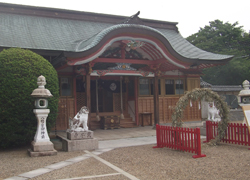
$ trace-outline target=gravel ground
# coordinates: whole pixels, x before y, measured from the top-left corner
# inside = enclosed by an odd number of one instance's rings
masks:
[[[179,179],[240,179],[242,180],[249,179],[250,175],[250,152],[246,146],[242,146],[227,144],[221,144],[217,146],[210,146],[206,144],[202,144],[202,153],[208,155],[205,157],[196,159],[192,158],[193,154],[186,152],[182,152],[166,148],[152,149],[153,145],[138,146],[134,147],[118,148],[104,153],[98,156],[109,162],[125,171],[142,180]],[[59,152],[57,156],[30,158],[27,154],[27,148],[26,148],[9,151],[0,152],[0,179],[13,176],[39,168],[43,167],[50,164],[85,154],[83,152]],[[80,177],[92,175],[99,175],[104,174],[115,173],[117,172],[92,157],[83,161],[49,173],[33,178],[37,180],[44,179],[63,179],[73,177]],[[91,178],[91,180],[106,180],[119,179],[123,180],[128,179],[122,175],[117,175],[115,176],[111,176],[99,178]]]
[[[250,152],[247,148],[249,147],[224,144],[216,146],[211,146],[204,144],[202,146],[202,153],[208,157],[194,159],[191,153],[177,151],[166,148],[154,149],[150,145],[128,148],[116,149],[99,156],[142,180],[164,179],[228,179],[237,179],[246,180],[250,178]]]
[[[93,158],[91,158],[81,162],[62,168],[63,169],[53,171],[37,177],[38,178],[33,178],[33,180],[38,180],[57,179],[61,179],[78,177],[89,176],[99,175],[106,174],[117,173],[117,172],[99,161]],[[113,176],[102,178],[106,180],[111,178]],[[114,179],[118,179],[119,176],[114,176]],[[93,178],[90,180],[95,179],[102,179],[100,178]],[[122,176],[119,177],[122,177],[127,180],[127,178]]]
[[[6,151],[0,151],[0,180],[6,178],[18,175],[19,174],[33,170],[50,165],[51,164],[66,160],[74,157],[83,155],[86,153],[82,152],[65,152],[61,151],[55,156],[34,157],[31,158],[26,151],[31,147],[29,146],[25,147],[19,148],[4,150]]]

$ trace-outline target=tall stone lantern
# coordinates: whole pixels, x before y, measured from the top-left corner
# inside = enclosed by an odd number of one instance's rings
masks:
[[[37,82],[38,88],[37,88],[32,92],[31,96],[35,98],[35,108],[33,111],[36,116],[37,120],[37,130],[34,139],[31,144],[31,149],[28,150],[29,155],[32,157],[41,156],[46,156],[55,155],[58,153],[57,152],[54,148],[54,146],[50,139],[48,135],[46,124],[46,120],[51,109],[47,109],[48,105],[48,101],[47,98],[53,97],[49,90],[45,88],[46,82],[46,81],[45,77],[41,75],[41,76],[38,77]]]
[[[245,80],[242,84],[244,89],[240,91],[239,95],[238,95],[240,99],[239,100],[239,104],[242,108],[245,116],[245,118],[243,122],[244,123],[248,126],[249,131],[250,133],[250,88],[249,90],[250,85],[249,81]]]

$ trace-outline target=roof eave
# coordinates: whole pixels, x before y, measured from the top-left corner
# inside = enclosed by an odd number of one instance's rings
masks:
[[[83,51],[79,50],[78,52],[65,52],[65,56],[73,58],[75,58],[87,56],[92,53],[94,53],[104,45],[106,41],[115,36],[122,35],[120,34],[129,32],[134,35],[135,34],[141,34],[146,35],[152,37],[161,41],[170,53],[172,55],[176,58],[186,63],[190,63],[191,65],[195,64],[199,65],[200,64],[225,64],[233,58],[233,56],[225,56],[225,58],[217,59],[202,59],[194,58],[196,59],[184,57],[180,54],[172,47],[170,43],[162,34],[157,32],[157,30],[153,31],[153,28],[144,28],[147,26],[143,26],[133,25],[136,27],[129,27],[129,24],[125,25],[122,25],[122,28],[120,28],[114,29],[110,28],[111,30],[105,33],[104,34],[97,44],[96,44],[92,46],[88,49]],[[114,26],[118,26],[120,25],[116,25]],[[101,34],[102,32],[98,33]]]

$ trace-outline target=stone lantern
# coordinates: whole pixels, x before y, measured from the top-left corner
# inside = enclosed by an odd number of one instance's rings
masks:
[[[245,80],[242,84],[244,89],[240,91],[238,96],[240,97],[239,101],[239,105],[241,106],[250,105],[250,91],[249,86],[250,88],[249,81]]]
[[[250,123],[250,88],[249,90],[250,85],[249,81],[245,80],[242,85],[244,89],[240,91],[239,96],[238,94],[239,98],[239,101],[238,99],[239,104],[242,108],[245,116],[243,123],[247,125],[249,130],[250,130],[250,125],[249,127]]]
[[[57,152],[54,148],[54,146],[50,139],[48,135],[46,124],[46,120],[50,111],[50,109],[46,109],[48,106],[48,102],[47,98],[53,97],[49,90],[45,88],[46,82],[45,76],[40,75],[37,80],[38,88],[37,88],[32,92],[31,96],[35,98],[35,108],[33,111],[37,118],[37,130],[34,139],[35,140],[31,142],[32,148],[28,150],[29,153],[31,157],[40,156],[56,155],[58,153]]]

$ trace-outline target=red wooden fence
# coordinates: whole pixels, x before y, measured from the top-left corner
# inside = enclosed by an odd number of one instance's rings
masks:
[[[206,155],[202,154],[201,153],[200,129],[200,128],[191,129],[187,128],[175,127],[177,128],[170,126],[162,126],[157,124],[156,126],[157,146],[152,147],[155,148],[161,148],[166,147],[178,150],[194,153],[198,155],[194,155],[193,158],[206,157]]]
[[[225,137],[221,140],[222,142],[236,144],[250,146],[250,136],[248,128],[249,127],[245,124],[233,123],[229,123],[227,128]],[[210,140],[215,138],[218,134],[218,122],[216,122],[206,121],[206,141],[203,142],[209,142]]]

